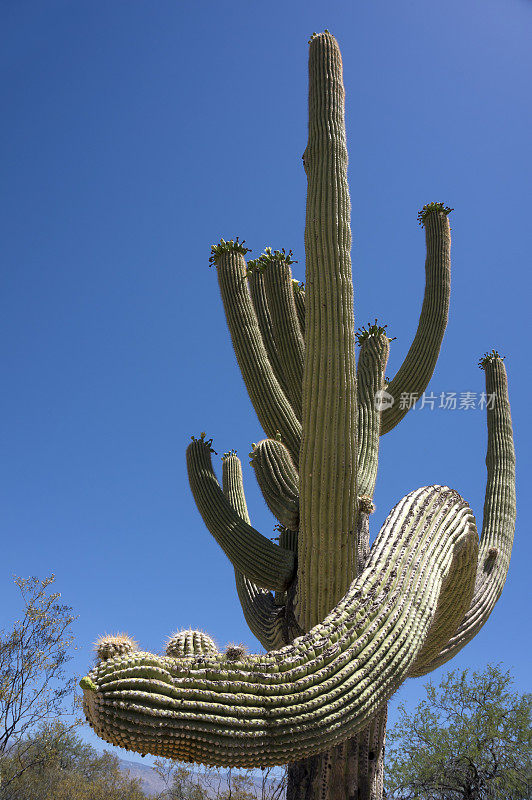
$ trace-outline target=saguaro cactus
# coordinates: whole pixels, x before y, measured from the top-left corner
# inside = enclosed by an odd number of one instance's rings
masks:
[[[304,287],[291,278],[291,253],[270,250],[246,264],[247,247],[236,238],[211,247],[233,345],[251,399],[267,438],[252,447],[251,462],[267,505],[279,521],[279,545],[252,528],[245,499],[240,461],[233,451],[222,456],[222,486],[213,471],[211,441],[202,433],[186,450],[190,484],[204,522],[234,566],[237,590],[248,625],[267,652],[252,656],[236,645],[220,653],[210,637],[186,630],[171,637],[163,657],[136,650],[133,640],[108,637],[98,646],[98,664],[82,681],[86,717],[101,738],[131,750],[217,765],[254,767],[290,763],[289,797],[380,798],[387,700],[408,676],[423,675],[452,658],[483,626],[502,590],[508,567],[515,523],[514,456],[505,369],[502,358],[493,350],[479,362],[486,375],[488,433],[486,498],[480,542],[472,511],[457,492],[441,485],[417,489],[397,503],[369,549],[369,519],[377,471],[379,436],[391,430],[408,411],[399,402],[402,393],[422,394],[432,374],[447,321],[450,284],[450,208],[431,202],[420,213],[427,246],[425,294],[417,334],[397,375],[388,383],[384,375],[391,339],[377,322],[355,332],[350,254],[351,240],[341,55],[335,40],[327,30],[310,41],[309,137],[303,160],[308,179],[306,226],[306,281]]]

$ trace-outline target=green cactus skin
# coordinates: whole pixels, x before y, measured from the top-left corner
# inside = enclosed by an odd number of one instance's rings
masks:
[[[377,393],[384,389],[385,370],[389,354],[389,340],[385,328],[375,325],[360,329],[357,333],[357,339],[360,349],[357,367],[357,402],[358,424],[358,494],[370,498],[373,496],[377,476],[381,413],[376,405]]]
[[[299,524],[299,476],[287,449],[282,443],[276,440],[266,439],[256,445],[252,453],[251,463],[264,498],[269,509],[276,517],[281,525],[291,530],[298,530]]]
[[[272,252],[268,248],[259,260],[263,270],[267,300],[271,315],[273,333],[277,350],[283,366],[283,373],[288,385],[287,396],[298,419],[301,420],[301,393],[304,353],[304,340],[302,335],[295,302],[290,265],[291,259],[278,251]]]
[[[233,563],[238,594],[249,627],[268,653],[249,656],[236,646],[223,653],[198,645],[162,656],[102,644],[97,665],[81,682],[87,719],[101,738],[130,750],[215,765],[255,767],[289,763],[289,800],[335,800],[347,797],[381,799],[387,700],[407,677],[426,674],[454,656],[486,622],[502,590],[508,569],[515,525],[515,462],[506,374],[502,357],[494,350],[482,358],[488,404],[487,484],[480,544],[472,511],[454,490],[433,485],[412,492],[395,506],[370,549],[369,525],[378,461],[380,435],[392,429],[404,415],[397,401],[401,392],[423,393],[432,374],[446,325],[450,282],[449,208],[442,203],[428,203],[419,214],[427,242],[425,294],[417,333],[397,376],[389,383],[383,379],[391,340],[377,323],[355,333],[352,297],[349,203],[341,57],[335,39],[327,31],[310,37],[309,138],[304,160],[308,186],[305,238],[306,281],[304,290],[285,270],[271,270],[267,292],[263,257],[246,266],[247,248],[239,240],[222,241],[212,249],[228,323],[241,372],[267,438],[253,449],[252,462],[266,501],[281,522],[278,546],[251,527],[239,460],[233,450],[222,458],[223,490],[211,466],[211,442],[202,434],[187,449],[187,465],[194,498],[207,527]],[[305,344],[299,394],[294,377],[294,352],[301,353],[295,320]],[[384,388],[397,402],[382,412],[375,404],[375,393]],[[282,342],[280,327],[287,323],[292,339]],[[355,370],[355,337],[360,348]]]
[[[255,267],[258,263],[259,259],[247,261],[248,285],[259,328],[268,359],[273,373],[286,397],[289,393],[289,384],[284,374],[274,337],[272,320],[266,294],[264,275],[262,271]]]
[[[293,279],[292,283],[294,299],[297,314],[301,333],[304,339],[305,333],[305,297],[304,284],[303,284]]]

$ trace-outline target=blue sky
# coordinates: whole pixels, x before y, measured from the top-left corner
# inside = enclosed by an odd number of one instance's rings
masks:
[[[448,667],[478,668],[497,660],[514,671],[519,689],[530,688],[530,643],[525,631],[531,560],[529,426],[532,391],[529,364],[531,207],[530,100],[532,6],[529,0],[360,0],[356,2],[130,1],[8,0],[1,4],[2,232],[1,350],[4,381],[1,396],[3,554],[0,578],[1,624],[8,624],[18,610],[11,576],[56,573],[58,590],[79,615],[74,669],[82,675],[91,659],[91,642],[104,631],[127,630],[147,649],[160,651],[168,633],[189,625],[207,630],[222,646],[233,640],[257,647],[241,616],[230,564],[205,529],[188,490],[184,454],[191,435],[206,430],[220,453],[235,447],[243,459],[248,501],[254,525],[269,536],[275,523],[261,499],[247,460],[250,443],[262,438],[229,342],[214,270],[208,267],[210,243],[239,234],[257,254],[267,245],[294,249],[296,278],[304,279],[303,231],[306,183],[301,158],[306,143],[307,43],[310,33],[328,28],[336,35],[343,53],[351,186],[356,325],[378,317],[394,337],[388,373],[396,372],[415,332],[423,289],[424,237],[415,217],[422,204],[434,200],[452,205],[453,289],[449,328],[430,388],[436,393],[484,390],[477,359],[493,346],[506,354],[519,465],[519,515],[514,555],[505,591],[488,624]],[[469,501],[481,522],[485,479],[485,416],[480,410],[428,410],[414,409],[382,442],[373,533],[399,498],[414,488],[436,482],[453,486]],[[423,680],[409,681],[392,701],[415,702],[423,693]]]

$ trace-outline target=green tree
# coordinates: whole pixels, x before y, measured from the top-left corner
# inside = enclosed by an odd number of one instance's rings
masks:
[[[35,577],[13,579],[22,597],[22,614],[9,630],[0,630],[0,783],[6,790],[7,782],[44,760],[46,752],[45,735],[53,733],[54,725],[50,723],[66,715],[70,715],[70,727],[75,727],[81,723],[73,717],[75,699],[74,692],[76,679],[65,672],[65,665],[70,661],[74,638],[71,626],[75,618],[71,607],[58,603],[61,594],[51,590],[56,577],[52,575],[41,580]],[[38,728],[41,732],[40,749],[30,746],[29,732]],[[6,758],[9,762],[9,779],[6,773]]]
[[[63,723],[45,724],[12,747],[4,760],[5,784],[0,790],[0,800],[142,800],[146,797],[137,780],[131,778],[120,769],[119,758],[107,752],[100,754]]]
[[[386,758],[386,796],[395,800],[458,800],[465,797],[474,800],[528,800],[532,791],[532,767],[531,756],[532,732],[530,727],[532,696],[511,691],[512,677],[496,665],[488,665],[484,672],[470,674],[468,670],[449,672],[437,688],[429,683],[426,687],[427,698],[419,704],[413,714],[409,714],[402,704],[399,709],[399,720],[388,734],[389,749]]]
[[[274,770],[268,767],[262,770],[259,777],[251,770],[223,769],[205,766],[198,771],[194,771],[179,762],[160,758],[155,761],[154,769],[165,784],[165,789],[157,796],[157,800],[279,800],[286,793],[287,770]]]

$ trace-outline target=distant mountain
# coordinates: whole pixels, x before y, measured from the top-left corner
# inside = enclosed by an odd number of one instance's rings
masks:
[[[135,778],[139,780],[143,789],[148,795],[153,796],[161,792],[166,788],[162,780],[151,766],[123,759],[119,759],[121,769],[129,774],[131,778]],[[216,780],[216,788],[211,787],[210,793],[214,797],[225,794],[228,789],[228,780],[224,771]],[[253,779],[256,797],[260,799],[261,795],[262,778],[259,771],[257,771]],[[197,773],[197,777],[201,782],[202,774],[192,767],[189,767],[192,773]]]
[[[120,763],[120,767],[122,771],[129,773],[131,778],[135,778],[139,780],[144,791],[149,795],[155,795],[165,789],[164,782],[151,766],[123,759],[119,759]]]

